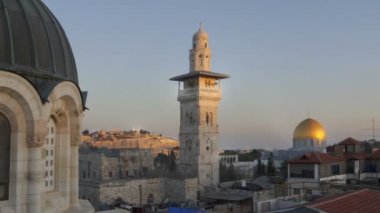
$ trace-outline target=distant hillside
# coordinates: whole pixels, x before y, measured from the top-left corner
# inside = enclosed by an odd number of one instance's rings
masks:
[[[172,150],[177,151],[179,146],[179,142],[172,138],[165,137],[159,134],[154,134],[150,132],[145,130],[141,130],[135,131],[134,130],[128,131],[115,130],[107,131],[99,131],[91,132],[85,131],[81,138],[83,143],[87,144],[88,146],[93,147],[115,149],[134,148],[147,149],[151,149],[154,156],[158,155],[159,153],[163,153],[168,154]]]

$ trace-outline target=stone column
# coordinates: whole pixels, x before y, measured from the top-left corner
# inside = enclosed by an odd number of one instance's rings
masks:
[[[71,136],[71,145],[70,156],[71,154],[70,163],[70,206],[73,207],[79,207],[79,159],[78,155],[79,156],[78,152],[80,141],[80,136],[75,134]]]
[[[42,200],[43,193],[44,163],[43,165],[42,152],[43,152],[42,147],[44,140],[45,142],[46,135],[42,134],[37,134],[28,136],[28,146],[29,150],[28,151],[29,155],[28,164],[28,183],[27,187],[28,191],[27,196],[27,213],[41,213],[43,208],[43,198]]]

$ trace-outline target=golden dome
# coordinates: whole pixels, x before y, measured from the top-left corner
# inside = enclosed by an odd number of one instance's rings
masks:
[[[316,139],[319,140],[325,140],[326,138],[326,133],[322,125],[317,121],[313,119],[309,118],[304,120],[295,128],[293,135],[293,140]]]

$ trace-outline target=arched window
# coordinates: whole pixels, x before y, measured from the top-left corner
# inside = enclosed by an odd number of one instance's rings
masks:
[[[44,146],[45,152],[45,169],[44,188],[45,192],[54,191],[55,187],[55,157],[56,137],[56,125],[54,120],[50,118],[47,124],[48,132]]]
[[[208,127],[209,123],[209,114],[210,113],[206,112],[206,124]]]
[[[9,196],[10,166],[10,125],[8,120],[4,115],[0,113],[0,201],[3,200],[9,200]]]

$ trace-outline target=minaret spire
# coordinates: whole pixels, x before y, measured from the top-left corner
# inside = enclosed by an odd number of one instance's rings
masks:
[[[189,58],[190,62],[190,72],[169,79],[175,81],[179,81],[179,91],[177,100],[180,102],[180,131],[179,135],[180,145],[180,150],[179,169],[185,177],[198,178],[199,191],[204,191],[207,187],[212,186],[216,187],[219,182],[219,163],[218,159],[219,143],[219,138],[218,109],[221,98],[220,84],[219,80],[227,78],[230,76],[219,73],[211,72],[210,65],[211,51],[208,44],[208,35],[203,29],[202,23],[199,29],[195,34],[194,33],[192,47]]]
[[[206,31],[204,29],[202,23],[200,23],[200,27],[198,31],[194,34],[193,39],[193,43],[189,58],[190,62],[190,72],[197,71],[211,71],[211,49],[209,48],[208,39],[208,35]]]

